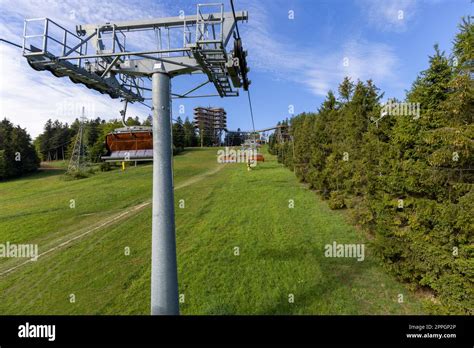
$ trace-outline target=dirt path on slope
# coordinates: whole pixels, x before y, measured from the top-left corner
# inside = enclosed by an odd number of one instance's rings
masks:
[[[135,215],[151,204],[151,200],[147,200],[124,211],[115,214],[107,218],[92,225],[74,232],[67,235],[67,239],[61,238],[47,244],[46,251],[39,253],[38,260],[44,256],[52,253],[72,243],[85,236],[109,226],[116,224],[117,222],[125,220]],[[175,186],[173,190],[178,190],[196,183],[207,177],[214,175],[224,168],[225,165],[220,165],[215,168],[193,177]],[[0,277],[8,274],[31,262],[38,262],[28,259],[13,266],[8,264],[0,266]]]

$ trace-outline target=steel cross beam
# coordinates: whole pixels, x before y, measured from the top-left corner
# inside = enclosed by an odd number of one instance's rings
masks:
[[[148,30],[163,27],[167,28],[188,25],[195,25],[199,20],[199,14],[194,15],[170,17],[141,20],[119,22],[113,23],[80,25],[76,26],[76,31],[79,36],[90,35],[97,30],[104,32],[112,32],[114,29],[126,32],[129,31]],[[234,17],[232,12],[225,12],[223,15],[223,24],[224,46],[226,46],[235,27]],[[241,21],[248,20],[248,11],[236,11],[235,15],[236,21]],[[222,15],[222,13],[214,13],[207,16],[217,19],[216,22]]]
[[[124,61],[126,62],[115,64],[115,67],[111,68],[111,72],[120,73],[132,76],[151,76],[154,71],[154,66],[157,62],[157,61],[162,63],[164,71],[172,77],[183,74],[188,74],[197,71],[201,71],[201,67],[192,57],[167,57],[162,59],[159,57],[154,57],[130,60]]]

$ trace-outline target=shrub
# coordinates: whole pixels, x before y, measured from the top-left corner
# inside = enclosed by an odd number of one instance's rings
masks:
[[[339,192],[332,191],[328,202],[329,207],[334,210],[337,209],[342,209],[346,207],[345,201],[344,198],[344,194],[343,194]]]

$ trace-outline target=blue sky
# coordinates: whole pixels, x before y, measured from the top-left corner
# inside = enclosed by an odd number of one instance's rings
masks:
[[[316,111],[329,89],[335,90],[344,77],[366,80],[371,78],[387,97],[402,98],[419,72],[427,67],[428,55],[433,54],[433,44],[438,43],[441,49],[449,52],[461,17],[472,14],[471,0],[234,0],[237,10],[249,10],[249,22],[239,24],[244,46],[249,52],[251,91],[257,128],[269,127],[285,117],[290,117],[289,110],[293,106],[295,114],[305,111]],[[75,85],[65,78],[59,79],[46,72],[36,72],[28,66],[19,49],[0,43],[0,117],[6,116],[13,122],[27,128],[32,136],[38,135],[48,117],[71,123],[78,115],[81,105],[86,105],[88,117],[117,118],[123,104],[79,85]],[[95,1],[67,0],[0,0],[0,37],[21,44],[24,18],[49,17],[73,31],[76,24],[94,23],[166,16],[178,16],[181,9],[187,14],[194,14],[196,1],[170,0],[140,1],[110,0]],[[173,116],[191,116],[194,106],[221,106],[227,109],[229,129],[252,129],[246,93],[242,91],[238,98],[212,98],[177,100],[173,101]],[[179,92],[191,88],[205,77],[180,76],[173,80],[173,92]],[[142,120],[150,113],[144,106],[132,105],[129,116],[139,116]],[[230,11],[229,0],[223,0],[226,11]],[[185,113],[179,115],[180,105],[184,106]],[[198,0],[201,3],[217,1]]]

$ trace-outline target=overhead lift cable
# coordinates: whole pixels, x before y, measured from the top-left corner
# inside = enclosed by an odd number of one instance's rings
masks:
[[[23,48],[23,46],[19,44],[14,43],[10,41],[6,40],[2,38],[0,38],[0,41],[2,41],[11,45],[15,46],[19,48]],[[25,49],[25,50],[31,51],[30,49],[26,48]]]

